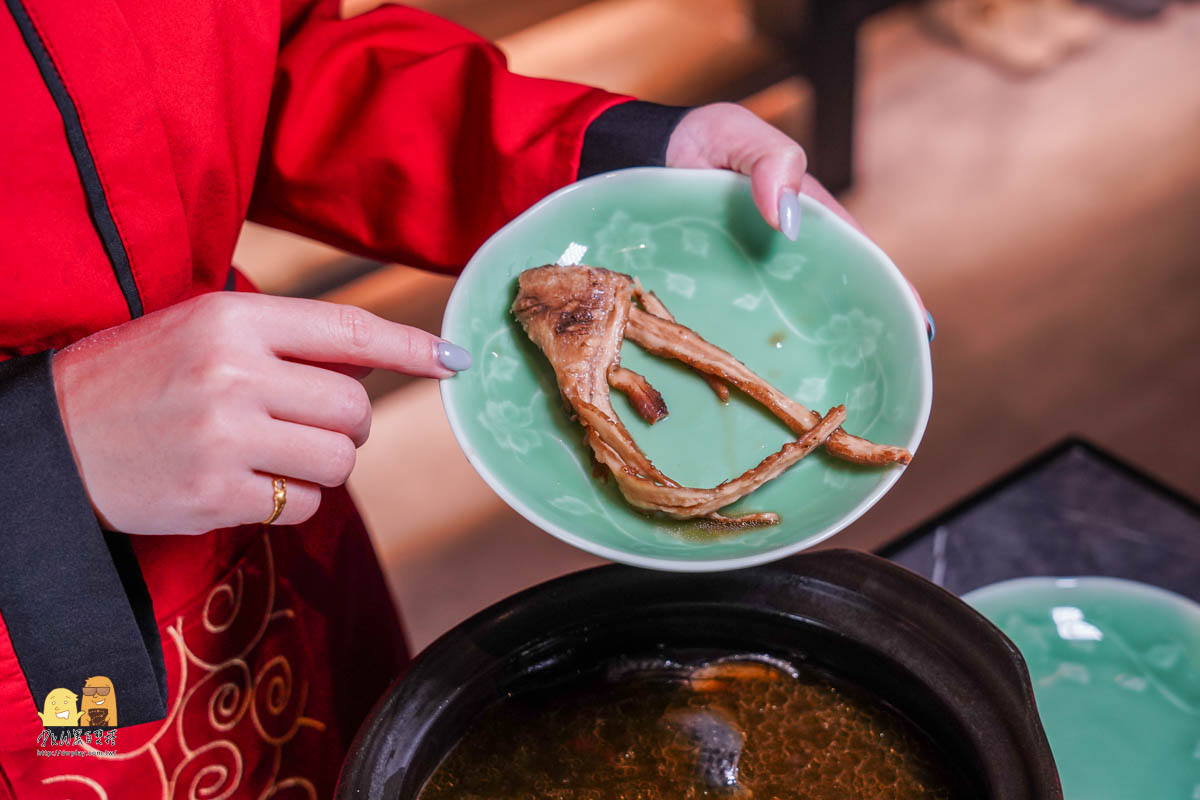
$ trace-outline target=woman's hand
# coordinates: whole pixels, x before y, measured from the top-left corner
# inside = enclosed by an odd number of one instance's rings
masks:
[[[800,215],[796,192],[806,191],[856,226],[855,222],[807,172],[807,157],[800,145],[744,107],[731,103],[717,103],[696,108],[684,115],[670,138],[666,155],[666,167],[729,169],[750,177],[754,201],[766,221],[791,239],[796,239]],[[822,196],[813,194],[814,187]]]
[[[444,378],[471,365],[467,352],[419,329],[388,322],[357,308],[310,300],[222,292],[204,295],[83,339],[54,356],[53,373],[61,413],[83,482],[102,525],[129,533],[194,533],[265,520],[273,510],[272,475],[287,478],[287,503],[276,524],[294,524],[309,518],[318,508],[321,488],[342,485],[355,465],[357,447],[368,438],[372,409],[364,387],[351,375],[379,367],[417,376]]]
[[[666,156],[667,167],[728,169],[750,177],[754,202],[767,223],[795,241],[802,216],[796,193],[806,194],[825,206],[864,234],[863,228],[817,180],[807,173],[807,158],[800,145],[744,107],[730,103],[715,103],[693,109],[682,117],[669,140]],[[928,321],[932,337],[932,320],[914,286],[912,291]]]

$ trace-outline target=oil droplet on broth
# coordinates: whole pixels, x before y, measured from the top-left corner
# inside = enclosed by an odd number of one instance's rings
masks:
[[[672,800],[685,797],[756,798],[803,798],[807,800],[845,800],[863,797],[887,797],[896,800],[948,800],[954,796],[938,753],[909,723],[863,691],[806,668],[791,676],[780,670],[743,669],[735,662],[718,662],[695,670],[705,680],[689,680],[676,664],[657,679],[630,675],[505,699],[484,712],[421,789],[420,800],[504,800],[520,798]],[[745,738],[739,745],[727,726]],[[736,754],[736,784],[727,784],[733,775]],[[680,735],[681,721],[690,727]],[[720,741],[707,741],[712,732]],[[722,678],[726,666],[734,669]]]

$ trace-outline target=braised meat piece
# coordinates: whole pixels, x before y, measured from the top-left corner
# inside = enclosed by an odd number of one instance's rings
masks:
[[[585,429],[585,440],[599,463],[610,469],[625,499],[636,507],[681,519],[705,518],[719,524],[746,526],[777,523],[778,515],[767,511],[730,518],[718,512],[773,478],[822,445],[833,455],[866,464],[908,463],[912,456],[903,448],[878,445],[846,433],[840,427],[845,418],[845,407],[837,406],[822,417],[783,394],[723,350],[676,322],[659,299],[629,276],[600,268],[546,266],[526,270],[519,278],[519,291],[511,311],[552,364],[564,404]],[[626,393],[637,412],[651,424],[668,415],[665,401],[644,377],[620,366],[620,347],[626,337],[656,354],[677,359],[706,376],[718,397],[727,398],[730,384],[764,405],[799,436],[746,472],[711,489],[684,487],[659,471],[637,445],[611,406],[609,386]]]

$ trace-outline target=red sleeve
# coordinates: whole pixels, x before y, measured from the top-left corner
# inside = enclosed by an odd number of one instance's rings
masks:
[[[23,671],[14,651],[3,616],[0,616],[0,752],[32,749],[43,726],[38,713],[43,710],[32,697]],[[4,790],[4,778],[0,773],[0,791]]]
[[[322,1],[286,23],[250,219],[296,232],[369,257],[456,272],[491,233],[542,197],[576,178],[585,129],[602,111],[629,98],[574,84],[511,74],[499,49],[461,27],[416,9],[390,5],[351,19],[339,19],[337,2]]]

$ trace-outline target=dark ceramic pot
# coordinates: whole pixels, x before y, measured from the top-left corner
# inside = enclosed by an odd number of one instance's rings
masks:
[[[358,734],[343,768],[335,797],[410,800],[481,710],[508,693],[568,679],[616,656],[669,655],[674,651],[755,652],[809,664],[866,689],[908,718],[932,740],[954,772],[958,796],[991,800],[1049,800],[1063,797],[1054,764],[1037,712],[1026,667],[1016,647],[995,627],[952,594],[887,560],[857,552],[836,550],[800,555],[767,567],[708,574],[663,573],[616,566],[591,569],[534,587],[480,612],[430,645],[380,700]]]

